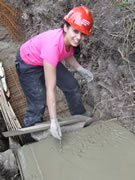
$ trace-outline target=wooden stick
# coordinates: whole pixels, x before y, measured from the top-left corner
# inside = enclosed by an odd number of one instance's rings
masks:
[[[48,130],[50,127],[50,123],[43,123],[33,126],[29,127],[16,130],[12,131],[3,132],[2,134],[6,137],[21,135],[29,133],[36,132],[44,130]],[[74,124],[80,122],[84,122],[90,118],[84,116],[78,115],[75,116],[73,116],[69,119],[64,121],[59,122],[60,126],[68,125],[70,124]]]
[[[9,131],[10,128],[5,116],[5,112],[4,114],[1,104],[0,105],[0,109],[4,120],[7,128]]]
[[[6,111],[4,107],[3,106],[3,101],[1,95],[0,96],[0,101],[2,101],[1,106],[1,111],[6,125],[8,130],[12,129],[11,125],[10,124],[8,116]]]
[[[10,129],[17,129],[14,123],[15,122],[10,121],[11,117],[11,115],[9,111],[9,108],[7,103],[6,98],[4,94],[3,89],[0,88],[0,93],[1,105],[3,113],[4,113],[5,121],[7,121],[8,127]]]
[[[17,118],[14,112],[10,103],[8,102],[9,107],[12,117],[12,118],[16,125],[17,129],[20,128],[21,128],[21,126],[18,119]]]

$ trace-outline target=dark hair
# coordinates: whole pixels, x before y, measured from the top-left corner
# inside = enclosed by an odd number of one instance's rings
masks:
[[[66,24],[68,28],[69,27],[71,26],[67,21],[63,21],[65,22],[61,25],[61,28],[64,28],[64,24]]]
[[[80,53],[80,51],[81,49],[79,44],[77,47],[74,47],[74,53],[75,55],[79,55]]]
[[[74,49],[74,54],[77,55],[80,53],[80,45],[76,46],[78,47],[73,47]],[[66,24],[68,28],[69,27],[71,26],[67,21],[63,21],[65,22],[61,25],[61,28],[64,28],[64,24]]]

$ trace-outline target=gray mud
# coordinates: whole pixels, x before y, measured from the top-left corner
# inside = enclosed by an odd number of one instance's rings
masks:
[[[117,123],[108,121],[109,122],[99,122],[88,127],[75,132],[69,133],[64,134],[63,138],[61,143],[53,138],[51,137],[45,140],[25,146],[18,150],[18,154],[25,179],[29,180],[33,179],[38,180],[48,180],[52,179],[67,180],[71,179],[78,180],[86,180],[90,179],[97,180],[101,179],[106,180],[122,180],[133,179],[135,175],[134,166],[135,168],[135,158],[134,154],[135,148],[135,136]]]

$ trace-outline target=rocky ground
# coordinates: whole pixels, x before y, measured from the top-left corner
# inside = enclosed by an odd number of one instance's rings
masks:
[[[94,114],[94,119],[97,120],[99,119],[106,120],[115,118],[119,120],[121,124],[127,128],[131,132],[135,133],[135,4],[134,0],[124,1],[126,0],[94,0],[90,1],[86,0],[46,0],[47,1],[39,0],[6,0],[5,2],[9,4],[12,8],[17,8],[17,19],[17,24],[12,25],[16,28],[9,28],[9,25],[1,20],[2,17],[0,12],[0,60],[4,63],[4,67],[7,68],[14,65],[15,56],[18,48],[23,42],[34,35],[51,28],[58,28],[63,22],[63,16],[72,8],[81,4],[86,6],[91,9],[94,20],[94,25],[92,31],[92,35],[90,38],[86,38],[81,45],[81,50],[80,54],[76,55],[80,63],[94,74],[94,80],[91,84],[86,84],[85,80],[80,77],[76,72],[72,71],[75,76],[79,81],[84,103],[90,106]],[[0,151],[2,152],[8,149],[8,141],[1,136],[0,137]],[[1,133],[5,127],[1,117],[0,121],[1,127]],[[0,0],[0,9],[2,6],[2,0]],[[15,19],[11,17],[11,22]]]

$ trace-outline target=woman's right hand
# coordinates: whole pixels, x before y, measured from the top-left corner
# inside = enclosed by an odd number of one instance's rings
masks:
[[[51,119],[50,131],[53,137],[54,137],[59,140],[61,140],[62,134],[61,129],[59,123],[57,119]]]

